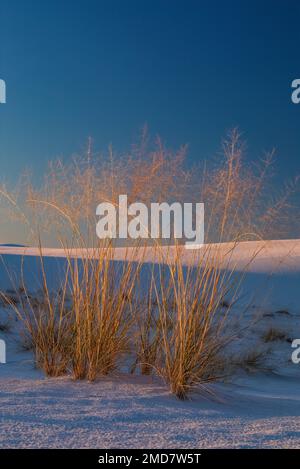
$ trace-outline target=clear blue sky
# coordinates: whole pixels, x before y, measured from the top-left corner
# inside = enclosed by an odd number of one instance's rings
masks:
[[[300,2],[295,0],[250,1],[139,0],[0,0],[0,77],[7,82],[7,105],[0,105],[0,144],[1,176],[13,180],[26,167],[33,168],[37,177],[45,168],[48,160],[60,156],[67,157],[82,150],[90,134],[94,139],[97,150],[105,149],[110,142],[121,152],[135,139],[141,126],[146,122],[153,134],[159,133],[168,145],[174,147],[187,142],[190,147],[190,157],[196,160],[213,156],[219,147],[221,137],[232,127],[238,125],[245,133],[249,149],[249,158],[258,156],[261,151],[277,147],[281,175],[289,177],[300,172],[300,107],[291,103],[291,80],[300,77]]]

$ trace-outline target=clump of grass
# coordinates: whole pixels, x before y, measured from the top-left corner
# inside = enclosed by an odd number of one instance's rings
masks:
[[[272,371],[272,368],[266,364],[267,354],[268,356],[268,350],[262,349],[253,349],[255,350],[248,351],[241,356],[237,358],[233,356],[231,360],[235,368],[240,368],[244,369],[248,373],[253,373],[261,371],[264,372],[268,372]]]
[[[38,295],[33,295],[29,293],[23,274],[23,260],[21,264],[21,272],[19,273],[21,280],[21,286],[17,286],[13,274],[6,268],[7,273],[11,281],[12,288],[1,294],[2,300],[12,308],[15,313],[16,317],[24,328],[20,331],[21,343],[22,350],[33,350],[34,353],[36,366],[44,371],[47,376],[59,376],[67,372],[70,358],[70,345],[71,341],[70,330],[71,318],[66,303],[67,283],[69,274],[67,268],[66,271],[62,289],[57,292],[52,292],[49,287],[48,282],[48,274],[44,264],[44,255],[40,245],[40,257],[39,255],[41,278],[41,290]],[[14,297],[14,301],[10,300]]]
[[[130,334],[132,323],[133,292],[139,267],[129,262],[125,262],[123,266],[116,266],[111,258],[112,252],[110,248],[97,251],[91,259],[84,259],[81,276],[78,270],[77,264],[71,275],[71,291],[74,325],[74,338],[72,350],[72,371],[75,378],[80,379],[86,378],[93,382],[99,375],[104,375],[114,371],[129,350]]]
[[[48,286],[46,273],[43,262],[42,256],[41,261],[43,276],[43,297],[38,299],[27,295],[26,287],[24,283],[24,293],[20,298],[20,302],[15,308],[18,317],[21,319],[24,326],[23,339],[23,347],[34,350],[36,366],[44,371],[47,376],[59,376],[67,372],[69,364],[72,337],[70,331],[72,321],[71,314],[66,307],[65,298],[66,284],[62,294],[51,293]],[[68,276],[68,271],[65,275]]]
[[[9,289],[4,292],[1,292],[0,294],[0,298],[1,306],[5,308],[8,307],[12,306],[13,307],[17,305],[19,301],[19,297],[18,292],[14,292],[13,290]]]
[[[133,316],[132,312],[133,304],[132,297],[139,266],[130,262],[126,262],[118,267],[113,261],[111,248],[105,248],[88,252],[79,260],[71,257],[70,251],[66,250],[67,267],[63,276],[62,285],[56,294],[50,291],[42,250],[40,252],[40,259],[43,282],[43,287],[39,297],[28,295],[25,283],[22,294],[16,289],[19,294],[19,299],[17,304],[12,305],[23,324],[25,330],[23,334],[25,343],[33,347],[37,367],[41,368],[47,376],[58,376],[71,371],[75,379],[87,379],[92,381],[101,375],[107,374],[116,369],[121,359],[129,349],[130,336],[129,331],[131,327]]]
[[[262,336],[262,340],[267,343],[269,342],[282,341],[286,340],[287,336],[286,332],[284,330],[274,327],[270,327]]]
[[[10,331],[11,329],[11,323],[8,321],[4,322],[1,322],[0,325],[0,332],[2,332],[6,333]]]
[[[156,285],[156,292],[158,308],[158,320],[161,333],[161,345],[159,351],[159,356],[156,366],[157,371],[168,384],[172,393],[182,400],[186,399],[191,392],[221,378],[220,353],[231,338],[224,333],[224,326],[228,317],[229,308],[225,316],[220,317],[220,301],[229,290],[231,285],[231,275],[222,271],[218,259],[211,258],[209,262],[202,256],[196,260],[194,267],[185,267],[182,262],[182,251],[177,247],[175,261],[168,263],[166,267],[167,271],[160,275]],[[168,301],[171,296],[173,303],[172,310]],[[164,279],[167,272],[167,281]]]

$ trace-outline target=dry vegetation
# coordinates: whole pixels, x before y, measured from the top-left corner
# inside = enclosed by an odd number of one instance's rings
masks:
[[[28,227],[28,234],[40,247],[40,260],[43,274],[41,298],[29,296],[25,278],[15,302],[2,292],[2,300],[12,307],[24,324],[28,343],[33,344],[37,364],[51,377],[70,372],[75,379],[88,379],[92,381],[115,370],[123,363],[133,372],[139,369],[144,375],[153,373],[165,379],[172,393],[184,400],[191,391],[223,376],[224,372],[221,351],[235,337],[226,335],[224,327],[230,322],[231,304],[238,295],[239,285],[235,283],[232,272],[222,270],[221,259],[211,255],[209,245],[205,249],[205,255],[198,258],[193,267],[187,268],[183,265],[180,245],[160,264],[147,265],[147,276],[142,257],[136,262],[135,250],[127,251],[125,263],[116,263],[113,259],[113,247],[108,243],[100,244],[95,238],[95,208],[102,201],[117,202],[119,194],[127,194],[129,202],[175,201],[204,202],[206,214],[206,242],[238,241],[246,239],[288,236],[292,228],[285,220],[293,218],[295,224],[299,223],[299,214],[292,202],[296,191],[296,184],[291,184],[282,192],[270,189],[268,174],[272,165],[273,153],[265,157],[260,169],[244,164],[243,149],[238,132],[233,131],[223,145],[223,157],[214,168],[185,170],[185,148],[174,154],[157,141],[154,150],[148,150],[147,139],[144,134],[140,145],[134,147],[129,155],[117,158],[111,149],[108,158],[95,157],[90,144],[85,158],[76,158],[66,165],[59,161],[52,164],[41,188],[34,187],[30,181],[23,181],[16,192],[10,192],[3,186],[1,190],[2,198],[18,219]],[[47,242],[64,247],[68,265],[59,292],[52,293],[44,266],[42,246]],[[248,368],[256,367],[263,355],[249,355],[244,361]],[[81,249],[81,259],[74,259],[70,250],[73,246]],[[224,314],[224,297],[231,297]],[[158,257],[162,254],[158,244],[154,249]]]
[[[186,147],[182,147],[176,152],[169,151],[158,138],[152,145],[144,131],[139,145],[134,145],[128,154],[116,155],[111,147],[107,155],[93,154],[91,140],[84,156],[73,157],[69,163],[58,160],[50,163],[48,171],[39,187],[24,175],[15,190],[8,190],[5,185],[0,186],[1,208],[7,210],[11,216],[27,227],[27,242],[36,244],[41,236],[43,245],[59,246],[63,243],[69,247],[73,244],[97,245],[95,231],[96,217],[96,207],[100,202],[107,201],[117,204],[119,194],[127,194],[129,204],[136,201],[147,203],[154,202],[205,202],[205,235],[207,243],[257,239],[276,239],[293,237],[295,233],[299,232],[300,222],[298,191],[298,178],[280,187],[274,177],[274,151],[264,155],[262,159],[248,164],[245,152],[245,146],[238,131],[234,129],[223,142],[221,153],[212,164],[198,167],[186,167]]]
[[[25,335],[22,342],[33,347],[37,366],[49,376],[58,376],[69,373],[76,379],[87,379],[91,381],[115,371],[123,364],[132,372],[139,370],[144,375],[153,374],[162,378],[178,398],[185,399],[191,391],[224,376],[221,353],[233,336],[225,333],[224,327],[227,323],[230,312],[230,305],[224,314],[222,306],[223,296],[231,294],[234,299],[239,287],[232,278],[232,272],[221,270],[218,258],[213,259],[209,264],[203,257],[198,257],[195,266],[187,267],[182,264],[181,247],[177,246],[171,257],[167,257],[164,264],[143,265],[143,261],[134,262],[128,257],[127,262],[113,263],[113,248],[106,246],[81,259],[67,258],[68,267],[58,292],[52,292],[47,277],[42,253],[39,259],[42,267],[43,287],[38,296],[30,294],[24,281],[21,288],[15,288],[16,294],[13,302],[9,294],[1,293],[2,300],[12,308],[24,325]]]
[[[287,335],[286,331],[283,330],[275,327],[271,327],[263,334],[262,338],[264,342],[271,342],[278,341],[282,341],[287,339]]]

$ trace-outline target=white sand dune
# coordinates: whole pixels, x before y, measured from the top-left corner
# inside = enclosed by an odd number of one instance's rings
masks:
[[[236,268],[238,276],[243,272],[244,278],[241,300],[250,305],[242,319],[250,322],[251,326],[246,335],[240,337],[239,347],[243,350],[247,346],[262,347],[261,334],[270,327],[279,327],[285,330],[289,340],[274,343],[268,359],[274,371],[249,374],[241,371],[228,382],[214,385],[216,400],[210,400],[195,394],[189,402],[180,402],[170,395],[164,384],[158,381],[137,376],[119,375],[90,384],[86,382],[74,382],[69,378],[47,379],[34,367],[32,353],[21,351],[12,332],[0,334],[7,342],[7,364],[0,366],[0,447],[140,448],[252,448],[257,447],[300,448],[300,400],[299,396],[300,366],[291,363],[291,339],[300,338],[300,239],[287,241],[249,242],[241,243],[234,247],[228,244],[214,247],[221,250],[228,268]],[[33,280],[38,274],[36,256],[40,255],[37,248],[1,247],[0,248],[4,263],[0,273],[1,288],[7,288],[7,267],[17,271],[21,264],[21,256],[25,256],[24,275]],[[56,249],[48,249],[43,253],[50,258],[46,267],[55,271],[63,267],[64,251]],[[184,249],[182,253],[184,264],[195,263],[195,253]],[[115,260],[124,260],[124,250],[120,249],[115,252]],[[145,257],[150,260],[152,254],[150,248]],[[2,308],[0,320],[8,313]],[[73,256],[80,256],[80,252],[73,252]],[[254,315],[257,320],[251,324]]]
[[[236,259],[245,258],[250,258],[253,253],[259,252],[258,258],[267,258],[271,257],[278,258],[283,258],[291,254],[296,257],[300,257],[300,239],[290,239],[286,240],[267,240],[245,241],[232,243],[210,244],[209,246],[215,249],[218,249],[224,252],[230,252],[233,248]],[[40,248],[34,247],[11,245],[0,245],[0,254],[31,255],[35,256],[40,254]],[[42,248],[43,253],[48,256],[55,257],[65,257],[65,249],[59,248]],[[124,252],[131,250],[136,252],[136,248],[115,248],[116,254],[116,258],[120,259],[124,257]],[[74,255],[80,255],[80,252],[74,248],[70,250]],[[193,249],[186,249],[188,252],[187,256],[192,256]],[[153,248],[148,247],[149,255],[153,253]],[[195,247],[195,250],[205,249],[206,245],[199,248]],[[170,247],[162,247],[162,250],[170,249]]]
[[[300,270],[300,239],[285,240],[251,241],[232,243],[213,244],[194,249],[187,249],[182,246],[182,262],[187,265],[196,264],[201,254],[209,253],[212,256],[217,253],[229,262],[228,266],[243,269],[247,266],[247,271],[265,271],[263,272]],[[125,260],[123,259],[150,261],[160,261],[164,256],[170,258],[174,257],[174,247],[163,247],[159,250],[148,247],[145,248],[114,248],[114,260]],[[35,256],[40,256],[41,252],[46,257],[64,258],[66,255],[66,249],[58,248],[45,248],[41,249],[33,247],[21,247],[0,245],[0,255]],[[83,255],[82,249],[76,249],[74,248],[67,251],[70,256],[79,258]],[[87,251],[92,255],[96,251],[93,249],[87,250],[83,252],[85,256]]]

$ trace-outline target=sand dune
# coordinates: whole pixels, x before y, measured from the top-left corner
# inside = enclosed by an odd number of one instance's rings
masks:
[[[300,448],[300,412],[299,397],[300,365],[291,363],[291,339],[300,337],[300,313],[299,298],[300,276],[300,239],[287,241],[245,242],[237,245],[227,244],[211,247],[210,256],[217,252],[224,258],[224,266],[231,268],[235,267],[238,275],[245,271],[241,299],[236,314],[242,303],[250,305],[242,317],[242,322],[256,320],[241,338],[238,346],[242,351],[245,346],[261,347],[261,334],[271,327],[279,327],[285,330],[288,340],[272,344],[269,359],[274,371],[251,374],[241,371],[228,382],[213,385],[217,400],[211,402],[195,394],[190,402],[180,402],[170,395],[163,383],[156,380],[119,374],[92,384],[73,381],[69,378],[46,379],[41,372],[35,369],[31,352],[20,351],[15,334],[0,332],[0,337],[7,341],[7,365],[0,365],[0,420],[1,424],[0,447],[38,447],[165,448],[195,448],[210,447],[251,448],[255,447]],[[3,260],[0,277],[3,286],[7,287],[7,269],[18,273],[24,255],[24,275],[32,283],[38,278],[38,249],[1,246],[0,251]],[[55,279],[64,265],[64,250],[46,248],[43,253],[47,257],[45,266]],[[205,247],[197,251],[182,250],[184,264],[195,264],[195,255],[203,255]],[[121,260],[126,257],[123,249],[115,249],[115,260]],[[148,248],[145,260],[153,260],[153,251]],[[7,311],[1,307],[0,319],[7,315]],[[81,252],[73,251],[71,255],[80,256]]]

